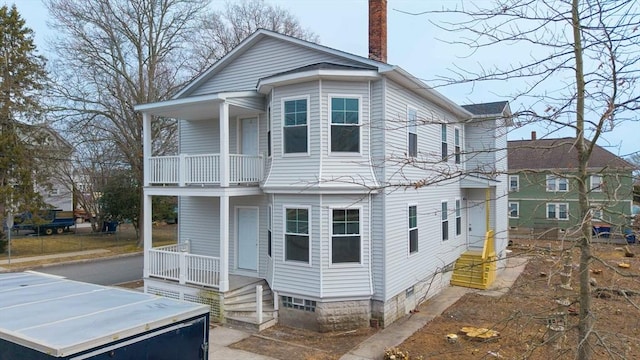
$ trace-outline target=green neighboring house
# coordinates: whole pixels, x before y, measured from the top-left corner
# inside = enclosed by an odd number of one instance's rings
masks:
[[[579,214],[576,173],[577,163],[577,153],[574,148],[575,138],[537,139],[532,131],[532,140],[508,141],[509,192],[508,213],[510,230],[541,232],[558,230],[569,235],[577,229],[582,220]],[[587,168],[590,174],[588,181],[589,199],[593,224],[600,229],[610,227],[610,231],[619,234],[629,225],[633,196],[632,175],[633,165],[596,144]]]

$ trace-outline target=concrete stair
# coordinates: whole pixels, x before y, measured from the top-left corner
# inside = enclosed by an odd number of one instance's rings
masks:
[[[471,250],[462,254],[455,264],[451,282],[452,285],[478,289],[487,289],[495,279],[496,267],[496,257],[494,253],[490,254],[483,262],[481,251],[475,251]]]
[[[277,311],[274,306],[274,297],[273,293],[265,280],[261,279],[256,279],[256,281],[225,293],[224,298],[224,308],[225,320],[227,324],[253,331],[261,331],[276,324],[277,322]],[[261,285],[263,289],[262,306],[262,322],[258,321],[257,311],[256,286]]]

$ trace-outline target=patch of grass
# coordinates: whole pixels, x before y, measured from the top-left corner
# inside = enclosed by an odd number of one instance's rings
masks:
[[[12,257],[16,258],[52,254],[72,252],[96,249],[108,249],[114,254],[137,252],[143,250],[137,246],[137,239],[135,230],[131,224],[121,224],[116,232],[112,234],[95,233],[89,228],[77,228],[68,233],[60,235],[41,236],[35,235],[28,235],[12,236],[11,247]],[[153,228],[153,247],[176,243],[176,225],[161,225]]]

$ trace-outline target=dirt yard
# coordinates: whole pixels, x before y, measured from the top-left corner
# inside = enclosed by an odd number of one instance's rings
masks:
[[[572,290],[560,289],[562,264],[560,242],[530,242],[522,240],[514,242],[512,256],[526,256],[531,260],[508,294],[498,298],[472,293],[464,297],[398,347],[410,356],[397,359],[574,359],[577,335],[578,290],[578,249],[573,250]],[[596,338],[594,349],[596,359],[640,359],[640,246],[629,246],[636,257],[626,257],[618,244],[593,244],[594,254],[600,259],[593,262],[591,294],[595,323],[594,334]],[[375,331],[370,328],[351,333],[335,333],[323,334],[276,327],[237,343],[234,347],[282,359],[291,359],[294,353],[296,359],[337,359]],[[471,340],[459,331],[466,326],[482,327],[498,331],[500,336],[490,341]],[[548,324],[557,326],[564,325],[565,332],[549,330]],[[458,334],[458,342],[448,342],[446,334]],[[618,264],[628,264],[630,268],[621,268]]]

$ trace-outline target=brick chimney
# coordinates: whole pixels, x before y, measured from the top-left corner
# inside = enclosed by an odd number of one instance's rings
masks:
[[[536,131],[531,131],[531,140],[536,140],[537,138],[537,136]]]
[[[375,60],[387,63],[387,0],[369,0],[369,58]]]

